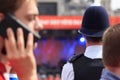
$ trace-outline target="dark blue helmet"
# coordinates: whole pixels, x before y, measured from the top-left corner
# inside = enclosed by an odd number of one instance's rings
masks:
[[[92,6],[88,8],[87,7],[87,11],[86,9],[84,16],[83,17],[82,25],[80,30],[80,34],[81,33],[87,36],[94,37],[102,37],[103,34],[106,29],[110,26],[108,13],[107,12],[104,7],[100,6]]]

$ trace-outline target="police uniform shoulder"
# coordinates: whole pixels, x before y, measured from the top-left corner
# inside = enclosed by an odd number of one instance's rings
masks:
[[[74,55],[71,57],[70,57],[68,61],[71,63],[75,61],[83,55],[83,52],[82,54]]]

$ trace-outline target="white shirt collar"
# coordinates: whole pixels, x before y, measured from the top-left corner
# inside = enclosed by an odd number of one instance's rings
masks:
[[[102,58],[102,45],[95,45],[93,46],[88,46],[85,51],[84,55],[89,58],[94,59],[98,58]]]

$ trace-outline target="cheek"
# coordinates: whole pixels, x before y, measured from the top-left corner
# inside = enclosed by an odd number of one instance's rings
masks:
[[[29,20],[22,18],[24,19],[20,19],[30,30],[34,31],[35,21],[27,21]]]
[[[34,22],[29,22],[28,21],[27,26],[30,30],[34,31]]]

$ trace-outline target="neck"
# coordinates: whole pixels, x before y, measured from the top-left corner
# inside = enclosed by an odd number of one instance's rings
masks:
[[[102,42],[87,42],[87,45],[85,46],[89,46],[98,45],[102,45]]]

